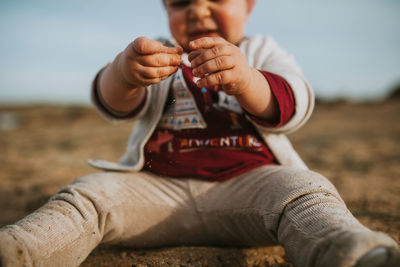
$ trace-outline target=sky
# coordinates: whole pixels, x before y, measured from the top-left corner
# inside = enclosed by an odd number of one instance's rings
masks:
[[[51,103],[67,103],[90,104],[89,90],[92,80],[99,69],[109,62],[132,41],[139,36],[148,36],[149,38],[170,37],[166,15],[159,0],[28,0],[0,0],[0,104]],[[292,53],[319,97],[328,99],[337,98],[347,98],[353,100],[367,100],[385,97],[394,86],[400,83],[400,0],[278,0],[258,0],[246,28],[246,35],[262,34],[272,36],[280,46]]]

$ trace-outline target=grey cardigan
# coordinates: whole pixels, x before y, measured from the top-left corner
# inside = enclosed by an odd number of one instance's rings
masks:
[[[303,76],[300,69],[291,55],[279,47],[271,37],[257,35],[250,38],[246,38],[240,43],[239,47],[246,57],[249,65],[257,69],[267,71],[279,75],[285,79],[291,87],[295,102],[295,112],[291,119],[285,124],[279,127],[265,127],[260,125],[248,118],[254,125],[280,164],[286,166],[294,166],[307,169],[307,167],[293,148],[290,142],[285,135],[296,130],[304,124],[308,119],[312,112],[314,104],[314,95],[310,86]],[[144,106],[138,115],[128,121],[134,121],[134,127],[125,154],[118,163],[101,160],[89,159],[88,163],[94,167],[106,170],[127,171],[140,171],[144,165],[144,147],[150,137],[155,129],[161,117],[168,96],[169,88],[176,75],[171,75],[170,77],[158,84],[152,85],[147,88],[147,95]],[[120,120],[106,113],[99,107],[97,102],[93,101],[101,115],[112,122],[119,122]]]

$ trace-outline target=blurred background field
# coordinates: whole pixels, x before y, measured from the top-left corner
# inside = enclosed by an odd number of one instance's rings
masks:
[[[400,110],[400,98],[376,102],[354,103],[339,101],[328,103],[319,101],[311,119],[303,128],[289,136],[297,150],[311,169],[321,173],[330,179],[336,186],[352,212],[365,224],[373,229],[386,232],[399,242],[400,238],[400,128],[399,118]],[[91,108],[84,106],[61,106],[37,105],[35,106],[0,107],[0,226],[13,222],[36,209],[61,187],[68,184],[77,178],[97,171],[86,164],[87,158],[100,158],[117,161],[124,151],[132,125],[128,124],[113,125],[103,119]],[[83,265],[88,266],[221,266],[291,266],[283,259],[284,252],[280,247],[248,249],[208,248],[168,248],[152,250],[128,250],[102,247],[93,252]]]

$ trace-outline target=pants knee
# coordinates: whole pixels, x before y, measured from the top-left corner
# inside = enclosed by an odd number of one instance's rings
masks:
[[[274,210],[280,213],[285,206],[301,196],[320,193],[333,196],[340,201],[342,201],[334,185],[326,178],[320,174],[312,171],[295,168],[291,168],[285,167],[275,173],[268,179],[266,179],[265,185],[268,189],[269,199],[274,199]]]
[[[76,180],[73,183],[62,188],[50,199],[50,202],[61,201],[69,204],[71,210],[77,210],[85,219],[89,219],[97,216],[93,215],[99,215],[104,212],[107,208],[107,201],[105,201],[107,198],[106,190],[111,186],[107,186],[107,181],[111,180],[107,173],[97,173],[99,174],[94,174],[83,177]]]

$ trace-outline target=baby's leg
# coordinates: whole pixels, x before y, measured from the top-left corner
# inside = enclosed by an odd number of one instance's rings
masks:
[[[203,220],[207,222],[207,231],[215,236],[215,242],[223,244],[259,245],[282,244],[292,262],[297,266],[353,266],[357,260],[373,248],[381,246],[393,248],[397,247],[396,242],[384,234],[371,231],[359,223],[346,207],[333,185],[325,177],[313,172],[293,168],[274,166],[262,167],[223,183],[213,185],[206,188],[201,184],[197,185],[202,193],[196,197]]]
[[[196,213],[188,203],[190,198],[187,194],[187,180],[164,179],[145,173],[127,173],[106,172],[92,175],[79,179],[72,184],[63,188],[42,207],[33,213],[16,223],[0,229],[0,266],[78,266],[99,243],[111,243],[127,245],[137,247],[146,247],[177,243],[185,241],[178,238],[192,238],[195,242],[198,237],[189,234],[185,235],[183,230],[184,226],[178,222],[186,223],[192,229],[199,225]],[[179,210],[179,214],[173,215],[175,210]],[[169,222],[163,224],[164,219]]]

